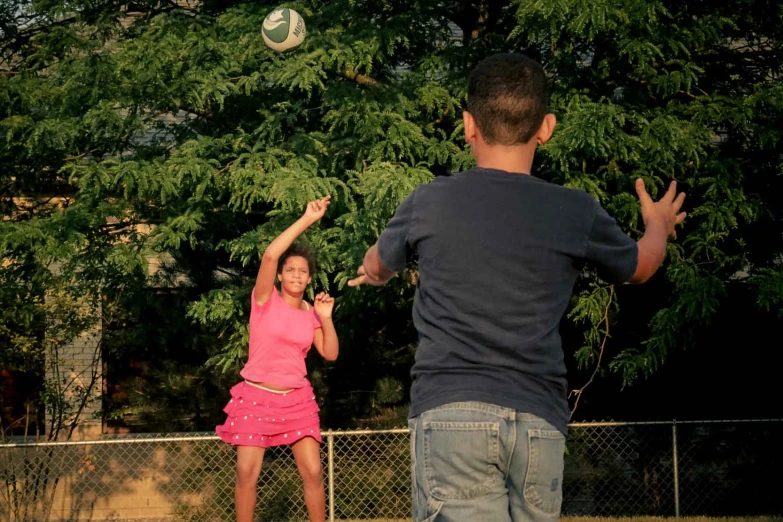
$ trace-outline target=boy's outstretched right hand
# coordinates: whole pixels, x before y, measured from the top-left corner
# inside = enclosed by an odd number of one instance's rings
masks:
[[[676,189],[676,181],[672,181],[668,190],[659,201],[655,202],[652,200],[646,190],[644,181],[640,178],[636,180],[636,191],[641,203],[641,214],[646,227],[651,220],[659,220],[666,227],[669,237],[676,239],[676,233],[675,226],[680,225],[684,220],[686,216],[686,212],[679,212],[683,204],[685,197],[685,193],[681,192],[675,199]]]
[[[306,209],[303,217],[307,218],[312,223],[314,223],[323,217],[330,203],[331,196],[329,195],[321,199],[309,202]]]
[[[376,280],[367,275],[365,268],[362,265],[357,271],[358,277],[348,281],[347,285],[350,287],[357,287],[362,285],[367,284],[374,286],[383,286],[385,283],[385,281]]]

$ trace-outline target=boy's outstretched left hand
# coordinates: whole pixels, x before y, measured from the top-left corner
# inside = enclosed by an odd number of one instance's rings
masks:
[[[680,212],[685,198],[685,192],[676,193],[677,185],[676,181],[671,182],[668,190],[658,202],[653,201],[647,192],[642,178],[636,179],[636,189],[641,205],[641,212],[644,224],[647,226],[651,220],[659,220],[667,230],[669,238],[676,239],[677,235],[675,226],[682,224],[686,216],[686,212]]]

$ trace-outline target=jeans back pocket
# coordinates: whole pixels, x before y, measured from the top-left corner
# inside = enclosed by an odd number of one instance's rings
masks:
[[[419,426],[423,430],[424,456],[424,466],[427,483],[431,495],[438,499],[459,499],[466,500],[482,495],[503,479],[503,475],[499,468],[499,422],[446,422],[424,421]]]
[[[562,504],[562,481],[564,465],[565,437],[561,432],[537,429],[528,429],[528,469],[525,477],[524,492],[525,501],[532,507],[550,515],[559,514]]]

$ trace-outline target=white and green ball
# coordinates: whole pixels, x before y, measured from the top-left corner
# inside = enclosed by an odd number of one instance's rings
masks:
[[[303,42],[306,35],[306,31],[304,19],[295,10],[287,8],[280,8],[273,11],[267,15],[262,24],[262,35],[265,42],[268,47],[277,52],[285,52],[298,48]]]

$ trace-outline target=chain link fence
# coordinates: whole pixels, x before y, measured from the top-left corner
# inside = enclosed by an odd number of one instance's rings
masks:
[[[563,514],[572,516],[783,515],[783,503],[779,502],[779,470],[783,468],[783,420],[674,423],[592,423],[571,425],[568,439],[563,492]],[[233,521],[235,450],[211,434],[188,434],[180,436],[145,435],[106,438],[98,441],[14,444],[0,445],[0,522],[163,519],[184,522]],[[325,431],[322,452],[329,520],[410,520],[410,470],[408,429],[376,431]],[[307,520],[298,472],[289,447],[267,450],[259,483],[257,520],[264,522]]]

